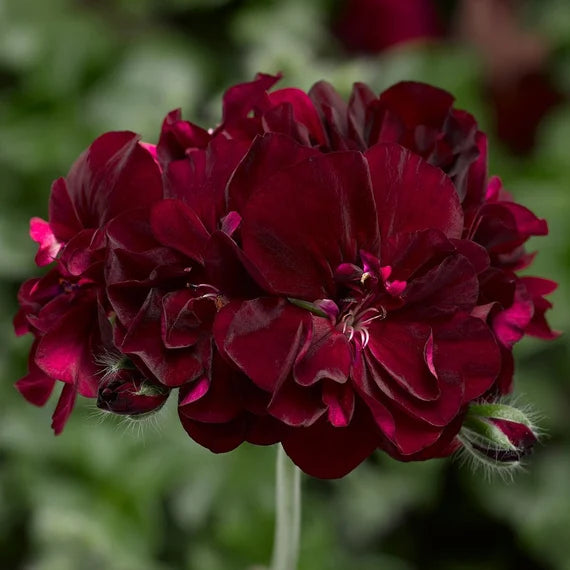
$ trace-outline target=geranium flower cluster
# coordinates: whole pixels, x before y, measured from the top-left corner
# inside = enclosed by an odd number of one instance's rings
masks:
[[[27,374],[16,386],[32,404],[44,405],[58,381],[64,385],[53,416],[53,430],[61,433],[78,394],[95,399],[103,410],[135,417],[158,410],[174,390],[181,424],[193,440],[215,452],[228,452],[245,441],[261,445],[281,442],[290,458],[307,473],[320,477],[343,477],[378,448],[403,461],[447,456],[463,444],[457,437],[471,402],[489,401],[511,390],[513,373],[512,346],[526,334],[553,338],[544,316],[554,283],[537,277],[519,277],[516,272],[533,261],[523,246],[530,236],[547,234],[547,224],[510,198],[497,178],[488,179],[486,138],[470,114],[455,109],[450,94],[425,84],[402,82],[377,96],[364,84],[356,84],[347,104],[328,83],[319,82],[307,93],[291,88],[270,91],[279,77],[259,74],[254,81],[232,87],[224,94],[222,124],[210,131],[183,120],[178,110],[166,116],[157,146],[142,143],[132,132],[110,132],[99,137],[52,187],[48,221],[31,219],[31,236],[39,245],[36,264],[49,267],[47,274],[21,285],[16,331],[34,335]]]

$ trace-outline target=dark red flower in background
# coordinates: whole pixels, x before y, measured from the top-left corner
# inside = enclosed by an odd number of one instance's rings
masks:
[[[335,32],[346,48],[352,51],[368,53],[376,53],[397,45],[408,42],[429,40],[440,36],[443,31],[434,0],[346,0],[343,4],[335,25]]]
[[[526,334],[554,337],[544,317],[553,283],[537,277],[519,277],[516,272],[533,261],[523,248],[528,237],[547,233],[546,223],[512,200],[497,179],[487,180],[486,138],[470,114],[454,109],[450,94],[424,84],[406,82],[377,95],[363,84],[356,84],[347,103],[324,81],[305,92],[291,88],[269,91],[280,77],[260,74],[254,81],[232,87],[224,94],[222,124],[209,131],[187,122],[175,111],[166,116],[157,147],[140,144],[133,133],[110,133],[99,138],[78,161],[67,178],[53,184],[49,222],[33,220],[32,237],[39,242],[38,264],[56,263],[45,276],[22,285],[16,331],[34,333],[29,374],[17,386],[32,403],[44,404],[57,379],[66,383],[53,425],[60,432],[77,393],[96,398],[102,410],[138,417],[159,409],[172,390],[178,390],[178,413],[184,429],[194,440],[215,452],[226,452],[246,441],[261,445],[279,442],[305,472],[321,477],[340,477],[355,467],[378,448],[404,461],[446,456],[462,445],[458,434],[471,403],[511,391],[513,371],[512,346]]]
[[[511,0],[462,0],[457,10],[456,21],[457,33],[465,43],[476,50],[483,66],[485,75],[482,91],[489,103],[496,134],[511,152],[523,156],[533,151],[539,130],[544,118],[568,97],[554,81],[550,74],[551,50],[549,39],[536,30],[522,24],[523,3]]]
[[[515,154],[526,155],[534,149],[538,131],[544,117],[567,97],[555,83],[549,73],[549,51],[547,39],[531,29],[526,31],[521,23],[521,2],[509,0],[463,0],[456,2],[446,19],[442,3],[433,0],[344,0],[332,29],[347,52],[360,52],[366,54],[378,54],[392,48],[429,42],[462,42],[475,50],[484,68],[484,77],[481,83],[481,93],[488,102],[498,138]]]
[[[495,122],[497,135],[508,147],[513,153],[523,156],[531,153],[535,147],[540,126],[544,118],[554,109],[567,100],[567,96],[558,88],[545,70],[533,70],[521,73],[518,77],[507,83],[490,83],[487,89],[489,99],[492,103],[493,118]]]

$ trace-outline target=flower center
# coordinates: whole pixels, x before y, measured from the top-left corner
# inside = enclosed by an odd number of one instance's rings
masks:
[[[196,295],[195,300],[212,300],[217,311],[221,310],[229,301],[215,286],[205,283],[194,284],[187,281],[186,287],[192,290]]]
[[[389,266],[381,266],[379,260],[371,255],[361,251],[360,255],[363,263],[363,267],[347,263],[343,263],[337,267],[334,276],[337,285],[338,301],[329,298],[319,299],[313,302],[289,297],[289,302],[320,317],[328,318],[330,322],[346,336],[350,342],[354,341],[360,350],[364,349],[370,341],[369,327],[374,321],[385,319],[391,311],[397,310],[405,304],[403,294],[407,285],[405,281],[390,279],[393,269]]]
[[[403,305],[402,294],[406,287],[406,281],[389,280],[393,269],[389,266],[381,266],[380,261],[369,254],[361,252],[363,268],[352,264],[340,264],[335,273],[335,278],[341,295],[339,301],[334,304],[336,311],[335,317],[337,325],[350,341],[355,341],[361,350],[368,345],[370,338],[369,327],[374,321],[385,319],[390,311],[398,308]],[[328,310],[329,316],[334,316]]]
[[[64,293],[68,294],[72,293],[76,291],[80,288],[80,284],[78,283],[73,283],[63,278],[59,278],[59,284],[61,289]]]
[[[342,326],[342,331],[351,342],[356,336],[361,348],[365,348],[369,342],[370,336],[368,330],[368,325],[375,320],[387,318],[387,310],[381,305],[378,307],[370,307],[359,312],[358,310],[347,310],[340,319],[340,323]]]

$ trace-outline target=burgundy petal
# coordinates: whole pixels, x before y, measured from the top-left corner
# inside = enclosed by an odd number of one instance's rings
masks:
[[[340,383],[346,382],[350,371],[352,356],[347,337],[336,329],[329,320],[321,317],[312,317],[312,334],[308,336],[305,345],[298,354],[293,370],[295,382],[302,386],[310,386],[324,378]]]
[[[376,207],[380,215],[380,231],[383,238],[402,232],[410,232],[428,229],[436,229],[442,231],[448,238],[460,238],[463,230],[463,216],[459,199],[452,182],[441,170],[430,165],[415,154],[397,145],[377,144],[366,151],[366,158],[369,164]]]
[[[342,428],[332,426],[325,417],[310,427],[293,429],[283,440],[283,447],[293,462],[306,473],[314,477],[329,479],[342,477],[351,471],[373,453],[381,440],[365,410],[355,410],[354,418],[349,426]]]
[[[246,436],[246,441],[255,445],[272,445],[281,441],[284,434],[289,428],[274,418],[268,415],[256,416],[258,415],[249,415]]]
[[[407,129],[420,125],[425,125],[435,128],[440,128],[447,117],[454,100],[453,96],[443,90],[424,83],[406,81],[395,84],[380,95],[381,104],[395,113],[402,119]],[[421,101],[421,105],[416,104]]]
[[[476,144],[479,151],[479,156],[470,166],[467,174],[466,187],[466,195],[463,201],[463,207],[465,214],[465,228],[470,229],[476,214],[479,208],[483,203],[485,198],[486,186],[488,172],[487,171],[488,167],[487,163],[488,149],[487,137],[484,133],[478,132],[476,136]]]
[[[362,150],[366,149],[369,145],[370,125],[370,104],[377,98],[368,86],[362,83],[355,83],[350,98],[348,105],[348,127],[350,137],[358,143],[358,148]]]
[[[426,429],[426,437],[448,424],[457,414],[462,403],[463,391],[462,378],[445,376],[441,377],[440,371],[434,358],[434,368],[437,374],[440,395],[437,399],[427,400],[422,400],[415,397],[390,377],[371,354],[365,352],[366,371],[369,376],[369,384],[363,387],[369,395],[381,401],[388,409],[395,423],[394,438],[398,442],[399,432],[398,418],[405,416],[406,426],[410,422],[418,424],[418,430]],[[418,445],[427,445],[423,439]],[[434,357],[436,354],[434,341]]]
[[[258,73],[254,81],[240,84],[232,87],[225,92],[223,99],[223,125],[226,129],[233,121],[246,117],[251,110],[264,106],[267,99],[267,91],[280,79],[280,75],[273,76],[268,74]]]
[[[245,439],[247,431],[247,417],[241,416],[229,422],[223,423],[212,423],[200,422],[187,417],[182,412],[183,408],[179,408],[179,415],[181,423],[184,429],[193,440],[204,447],[215,453],[223,453],[231,451],[240,445]]]
[[[97,368],[93,352],[92,337],[96,332],[97,324],[96,306],[93,301],[82,302],[69,310],[40,340],[36,352],[36,363],[47,375],[73,385],[84,397],[95,397],[97,390]]]
[[[404,454],[395,446],[387,442],[382,447],[390,456],[399,461],[422,461],[437,458],[441,458],[449,456],[460,448],[461,444],[456,436],[460,429],[464,418],[464,413],[460,413],[452,422],[441,431],[435,442],[419,451],[412,453]]]
[[[340,385],[334,382],[325,382],[322,395],[323,401],[327,408],[329,422],[335,427],[345,427],[349,425],[353,417],[356,402],[354,390],[349,384],[344,384]]]
[[[131,322],[120,347],[121,351],[130,355],[136,355],[159,381],[169,387],[175,387],[196,379],[203,370],[203,363],[208,356],[208,352],[203,344],[192,348],[168,349],[164,346],[161,340],[161,315],[162,309],[160,295],[152,289],[135,319]]]
[[[392,411],[395,424],[394,443],[399,453],[404,456],[410,456],[424,451],[432,446],[440,437],[445,426],[440,427],[427,424],[418,419],[407,414],[395,407]]]
[[[421,323],[403,323],[388,320],[373,322],[370,327],[370,340],[368,346],[370,353],[394,380],[413,397],[426,401],[432,401],[438,398],[441,394],[429,352],[430,347],[433,342],[432,333],[430,327]]]
[[[383,402],[381,397],[377,398],[378,392],[378,387],[374,384],[373,379],[368,371],[368,366],[364,355],[364,351],[356,350],[351,375],[352,385],[370,412],[373,422],[377,425],[382,435],[391,438],[394,436],[395,425],[393,416]]]
[[[62,242],[69,240],[80,231],[84,226],[77,212],[68,188],[68,184],[64,178],[59,178],[52,183],[49,206],[49,224],[55,238]]]
[[[327,407],[323,401],[320,386],[303,387],[299,386],[290,379],[286,379],[276,390],[268,407],[268,412],[286,425],[296,427],[313,425],[326,411]]]
[[[225,191],[229,179],[250,147],[250,140],[243,140],[227,139],[223,137],[217,137],[204,149],[195,149],[187,153],[187,158],[171,163],[165,174],[165,197],[178,199],[186,203],[195,213],[209,233],[219,228],[220,218],[226,214]]]
[[[281,384],[290,372],[304,335],[310,326],[310,314],[292,305],[285,300],[276,298],[261,298],[242,302],[231,302],[218,313],[214,325],[214,333],[218,349],[235,364],[261,389],[272,392]]]
[[[203,252],[209,236],[208,232],[194,211],[182,201],[169,199],[158,202],[151,211],[151,223],[153,234],[159,242],[180,252],[192,259],[199,262],[203,262]]]
[[[232,238],[222,231],[215,231],[209,239],[204,255],[208,281],[224,294],[234,297],[257,297],[263,295],[262,290],[257,283],[264,283],[263,277],[247,259]]]
[[[409,233],[400,233],[382,241],[382,249],[381,258],[384,264],[392,267],[391,278],[410,282],[413,276],[423,274],[432,267],[434,267],[456,249],[440,230],[424,230],[419,232]]]
[[[522,277],[520,280],[524,285],[531,296],[534,306],[534,311],[532,319],[526,328],[524,333],[543,339],[553,339],[558,337],[561,333],[551,329],[545,317],[545,312],[552,308],[552,304],[542,297],[553,292],[557,287],[557,283],[550,280],[534,277]]]
[[[321,120],[325,126],[329,147],[335,150],[343,150],[356,149],[356,145],[349,140],[348,136],[349,132],[348,125],[348,106],[340,96],[330,84],[324,81],[319,81],[309,90],[309,95],[315,107],[319,113]]]
[[[15,383],[15,387],[24,397],[27,401],[37,406],[42,406],[46,404],[55,386],[56,380],[43,372],[35,363],[34,359],[37,343],[35,343],[31,350],[28,364],[29,368],[29,373]]]
[[[491,387],[500,372],[501,364],[501,355],[496,341],[488,326],[479,319],[461,314],[457,314],[452,320],[434,327],[434,362],[438,375],[443,390],[449,390],[451,386],[462,386],[463,402],[467,403],[479,397]]]
[[[406,310],[414,313],[414,318],[430,319],[440,316],[453,314],[454,312],[464,310],[469,311],[476,303],[479,293],[478,279],[473,266],[466,258],[460,255],[452,255],[443,260],[440,264],[429,271],[424,275],[411,281],[403,294],[405,300],[407,304]]]
[[[353,261],[361,248],[374,253],[378,248],[377,220],[365,161],[360,153],[347,152],[312,157],[276,174],[253,193],[243,213],[242,238],[244,252],[255,264],[275,293],[305,299],[330,298],[334,290],[333,269],[346,260]]]
[[[277,106],[284,103],[292,105],[294,119],[306,127],[311,137],[317,144],[324,145],[326,144],[325,134],[318,114],[311,100],[307,94],[300,89],[292,88],[286,88],[275,91],[269,95],[269,99],[272,105]]]
[[[50,201],[50,225],[56,237],[62,241],[66,241],[80,229],[99,227],[123,211],[148,206],[162,197],[162,187],[160,171],[151,154],[138,144],[138,136],[130,132],[111,132],[101,136],[82,154],[72,167],[65,181],[57,181],[52,189],[52,197]]]
[[[181,110],[177,109],[170,112],[164,119],[158,144],[156,150],[159,161],[165,169],[172,161],[184,159],[187,150],[193,148],[204,148],[209,142],[211,137],[207,131],[191,123],[182,120]]]
[[[496,254],[508,252],[525,242],[532,235],[545,235],[549,232],[546,222],[538,218],[529,210],[520,205],[513,202],[486,203],[479,212],[480,219],[473,240],[483,245],[491,252]]]
[[[247,381],[240,373],[232,369],[219,356],[214,350],[211,365],[207,367],[206,374],[192,383],[180,388],[179,403],[179,413],[186,418],[205,423],[224,423],[234,420],[243,409],[241,384]]]
[[[54,431],[55,435],[59,435],[62,431],[73,409],[75,403],[77,392],[74,386],[70,384],[64,384],[61,394],[52,417],[52,422],[51,426]]]
[[[265,184],[268,179],[278,172],[308,158],[319,154],[317,150],[301,146],[292,139],[282,134],[272,133],[256,138],[253,142],[249,151],[245,156],[233,174],[227,188],[226,199],[229,210],[235,210],[241,213],[247,204],[255,189],[259,186]]]
[[[496,314],[492,318],[492,327],[498,340],[506,347],[510,348],[524,336],[525,330],[531,321],[534,313],[534,307],[531,296],[524,284],[521,280],[517,279],[512,303]]]
[[[199,303],[189,290],[183,289],[166,294],[162,299],[161,328],[161,337],[166,348],[182,348],[194,345],[201,335],[201,326],[203,323],[200,318],[199,311],[195,311],[193,307],[194,302]],[[205,300],[202,302],[212,305],[211,301]],[[208,307],[203,307],[207,312]]]
[[[457,251],[463,256],[469,260],[477,274],[481,273],[489,267],[490,263],[489,255],[484,247],[472,241],[463,239],[464,240],[451,240]]]

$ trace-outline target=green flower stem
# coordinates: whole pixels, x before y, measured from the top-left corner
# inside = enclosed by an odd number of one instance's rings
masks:
[[[270,570],[296,570],[299,551],[301,512],[301,472],[286,455],[283,449],[279,444],[277,453],[276,470],[276,517],[272,560]]]

